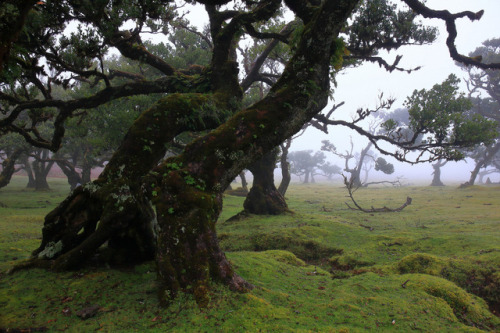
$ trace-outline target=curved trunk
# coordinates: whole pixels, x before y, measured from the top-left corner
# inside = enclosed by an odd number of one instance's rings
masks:
[[[22,161],[24,165],[24,170],[26,171],[28,179],[27,188],[35,188],[35,179],[32,167],[28,156],[25,156]]]
[[[470,186],[474,185],[475,181],[476,178],[481,168],[485,168],[486,167],[490,164],[494,157],[500,150],[500,143],[496,143],[486,149],[485,153],[482,158],[478,161],[476,161],[476,164],[473,170],[469,179],[470,180],[461,186]]]
[[[287,161],[288,155],[288,150],[291,144],[292,139],[287,139],[286,144],[282,144],[281,147],[280,165],[281,167],[282,179],[280,184],[278,188],[278,192],[284,197],[291,181],[290,166],[289,162]]]
[[[5,159],[2,163],[2,170],[0,174],[0,188],[4,187],[8,185],[12,177],[12,176],[16,171],[15,167],[16,163],[16,162],[24,151],[24,150],[20,148],[11,153],[9,157]]]
[[[66,176],[68,180],[71,190],[75,189],[77,186],[82,184],[82,180],[80,176],[71,163],[67,161],[63,160],[56,160],[56,163],[62,171]]]
[[[432,165],[434,171],[433,172],[433,179],[430,186],[444,186],[440,178],[441,174],[441,167],[442,167],[448,162],[439,160],[437,163],[433,164]]]
[[[297,52],[287,66],[282,76],[265,98],[246,109],[239,112],[220,127],[187,146],[181,155],[168,159],[145,180],[145,184],[159,184],[152,189],[157,195],[155,201],[159,230],[157,257],[157,265],[161,282],[160,301],[167,304],[178,291],[191,286],[198,302],[206,302],[208,277],[219,278],[236,290],[245,290],[248,286],[231,270],[217,243],[214,226],[219,214],[221,191],[245,168],[301,129],[303,125],[326,106],[328,100],[330,56],[336,46],[332,43],[342,27],[341,23],[348,17],[356,2],[352,1],[341,11],[338,3],[326,2],[315,18],[315,24],[306,28]],[[172,165],[183,166],[177,170],[172,169]],[[311,83],[305,90],[304,82]],[[339,14],[348,15],[340,18]]]
[[[215,226],[221,207],[222,192],[241,171],[298,131],[303,125],[326,106],[328,99],[331,56],[342,53],[340,44],[334,42],[358,1],[341,2],[328,1],[315,10],[314,19],[306,26],[295,53],[284,70],[283,74],[264,99],[237,113],[213,131],[189,144],[181,155],[172,157],[155,167],[165,153],[165,144],[184,130],[199,131],[217,126],[233,111],[237,101],[241,99],[241,91],[237,81],[238,73],[233,62],[222,62],[217,58],[227,59],[227,53],[219,48],[214,54],[213,86],[222,90],[213,94],[169,94],[140,116],[133,124],[121,145],[97,180],[78,188],[58,207],[46,216],[42,244],[34,253],[32,264],[59,269],[77,267],[107,240],[112,244],[131,244],[122,236],[130,230],[144,230],[134,245],[140,248],[140,242],[155,246],[161,304],[167,304],[180,291],[191,291],[201,306],[207,303],[209,278],[220,280],[235,290],[243,291],[252,287],[234,272],[218,244]],[[214,49],[219,47],[219,41],[214,41]],[[154,205],[155,219],[149,201]],[[213,34],[222,39],[224,34]]]
[[[242,189],[247,192],[248,192],[248,184],[246,179],[245,172],[243,171],[239,174],[241,181],[242,185]]]
[[[245,211],[251,214],[264,215],[278,215],[288,211],[288,208],[284,198],[276,188],[274,182],[274,175],[275,163],[278,151],[274,150],[264,155],[262,159],[251,164],[248,168],[253,173],[253,185],[244,202],[244,207]]]
[[[54,210],[45,217],[42,242],[39,248],[33,252],[34,261],[39,264],[36,259],[50,259],[54,261],[49,265],[54,269],[69,269],[82,265],[104,242],[108,241],[108,257],[113,258],[124,258],[123,253],[134,253],[136,260],[151,259],[155,242],[151,225],[154,217],[141,188],[141,177],[147,174],[164,156],[166,149],[164,144],[186,129],[201,130],[228,114],[223,104],[220,112],[208,113],[196,117],[185,112],[186,103],[190,103],[193,112],[204,109],[206,104],[218,103],[214,96],[198,94],[171,94],[157,102],[154,106],[147,110],[135,121],[117,150],[97,180],[78,188]]]

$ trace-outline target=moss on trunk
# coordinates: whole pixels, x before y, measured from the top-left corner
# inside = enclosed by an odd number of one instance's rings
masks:
[[[242,170],[298,131],[308,121],[325,107],[328,100],[331,58],[342,46],[334,41],[358,1],[328,2],[314,10],[314,18],[305,28],[296,52],[286,67],[282,76],[263,100],[225,120],[238,106],[242,92],[237,82],[237,70],[234,62],[219,60],[230,57],[232,41],[225,43],[227,50],[213,50],[217,70],[212,76],[213,94],[188,93],[170,94],[140,116],[131,128],[99,179],[75,190],[67,199],[46,217],[41,247],[34,252],[36,263],[49,259],[51,268],[62,269],[78,267],[107,240],[121,250],[129,240],[134,240],[137,248],[154,242],[150,237],[156,237],[156,260],[158,268],[161,303],[166,304],[181,291],[191,291],[201,306],[208,302],[209,279],[213,278],[227,284],[234,290],[245,291],[252,287],[235,273],[218,244],[215,226],[221,207],[222,192]],[[165,144],[185,130],[198,131],[217,126],[222,122],[221,126],[189,145],[180,156],[170,158],[156,166],[165,153]],[[156,212],[156,220],[149,207],[147,199],[152,199]]]
[[[276,188],[274,182],[274,171],[278,150],[274,150],[265,155],[262,159],[251,164],[248,168],[252,173],[254,177],[253,181],[253,185],[244,202],[244,208],[247,213],[261,215],[278,215],[288,211],[288,208],[284,198]]]

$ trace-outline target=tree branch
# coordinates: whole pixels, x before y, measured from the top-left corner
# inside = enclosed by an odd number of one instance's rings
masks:
[[[412,203],[412,197],[407,197],[406,202],[401,205],[400,207],[393,209],[385,206],[381,208],[376,208],[372,206],[369,210],[362,207],[358,204],[354,198],[353,193],[358,188],[353,189],[353,184],[352,179],[350,182],[342,173],[342,177],[344,178],[344,184],[345,184],[352,202],[353,202],[355,208],[351,206],[347,203],[344,203],[352,210],[359,210],[365,213],[391,212],[399,212],[401,211]]]
[[[484,13],[484,9],[476,13],[469,11],[465,11],[453,14],[446,10],[432,10],[417,0],[403,0],[412,10],[426,18],[437,18],[445,21],[448,33],[448,37],[446,41],[451,58],[462,63],[484,69],[500,69],[500,63],[485,64],[473,57],[468,57],[459,53],[456,47],[455,42],[457,35],[456,25],[455,21],[460,18],[467,17],[472,21],[479,20]]]
[[[250,69],[247,74],[247,77],[242,81],[241,86],[244,92],[250,87],[252,83],[258,80],[264,80],[261,76],[259,78],[259,72],[263,65],[265,61],[268,57],[272,51],[278,44],[281,39],[274,39],[268,43],[268,44],[261,54],[256,58],[252,64]],[[280,32],[279,35],[286,39],[290,35],[293,30],[296,23],[295,22],[291,22],[286,25],[283,28]]]
[[[393,72],[395,70],[410,73],[417,70],[421,69],[421,66],[416,67],[412,69],[408,69],[402,68],[397,66],[402,58],[402,55],[398,55],[394,61],[393,64],[390,65],[386,60],[381,57],[369,56],[363,56],[351,55],[349,56],[344,56],[345,61],[346,60],[353,59],[364,60],[369,61],[373,63],[378,63],[380,67],[382,67],[386,69],[389,73]]]

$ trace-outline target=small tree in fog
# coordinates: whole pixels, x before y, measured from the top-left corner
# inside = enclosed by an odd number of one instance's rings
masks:
[[[309,181],[314,182],[314,175],[321,165],[325,164],[325,159],[326,157],[324,153],[320,151],[318,151],[313,154],[313,150],[303,150],[289,153],[288,158],[290,162],[291,168],[291,173],[296,175],[300,177],[304,176],[304,180],[303,183],[309,183]]]

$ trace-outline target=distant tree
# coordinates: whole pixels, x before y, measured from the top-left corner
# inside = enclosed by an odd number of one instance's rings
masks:
[[[327,161],[328,162],[326,162],[318,167],[321,171],[323,176],[327,177],[328,180],[331,180],[334,175],[340,175],[342,170],[340,167]]]
[[[441,180],[441,168],[447,164],[449,162],[446,160],[439,160],[432,164],[433,170],[433,178],[431,184],[431,186],[444,186],[444,184]]]
[[[29,183],[27,187],[31,187],[38,191],[41,191],[50,189],[49,185],[47,181],[47,177],[55,162],[51,157],[52,153],[47,149],[33,148],[29,155],[31,159],[26,160],[27,165],[29,165],[26,170],[30,170],[27,172],[32,172],[32,176],[29,178],[34,181],[34,185]]]
[[[327,140],[323,140],[321,149],[332,153],[338,157],[343,158],[345,163],[343,171],[344,171],[350,174],[349,181],[353,187],[359,187],[368,185],[367,181],[369,172],[374,165],[376,171],[380,171],[386,174],[391,174],[394,172],[394,168],[393,164],[387,162],[384,158],[380,157],[376,158],[374,152],[370,150],[373,145],[370,141],[359,153],[354,153],[354,145],[352,139],[351,140],[350,150],[346,150],[345,152],[339,152],[333,144]],[[361,180],[361,172],[364,171],[364,178]],[[355,161],[352,165],[351,161]]]
[[[325,163],[325,159],[326,157],[324,153],[320,151],[318,151],[313,154],[313,150],[303,150],[301,151],[295,151],[288,154],[288,158],[290,162],[291,168],[291,173],[300,176],[298,177],[304,176],[303,184],[304,183],[314,182],[314,175],[316,171],[321,165]]]
[[[497,122],[499,135],[500,135],[500,71],[496,70],[478,69],[462,66],[460,67],[467,72],[468,76],[466,81],[469,92],[469,96],[473,97],[473,106],[470,113],[478,114]],[[484,169],[493,164],[496,157],[500,152],[500,137],[498,137],[488,145],[479,145],[467,154],[474,160],[475,165],[468,180],[464,185],[474,185],[475,180],[481,169]],[[495,38],[483,42],[481,47],[476,48],[469,56],[480,58],[484,63],[500,62],[500,38]]]
[[[291,145],[293,139],[288,137],[284,142],[280,144],[281,153],[279,157],[280,162],[280,166],[282,178],[281,182],[278,188],[278,190],[283,197],[284,197],[291,181],[290,164],[288,161],[288,156]]]

